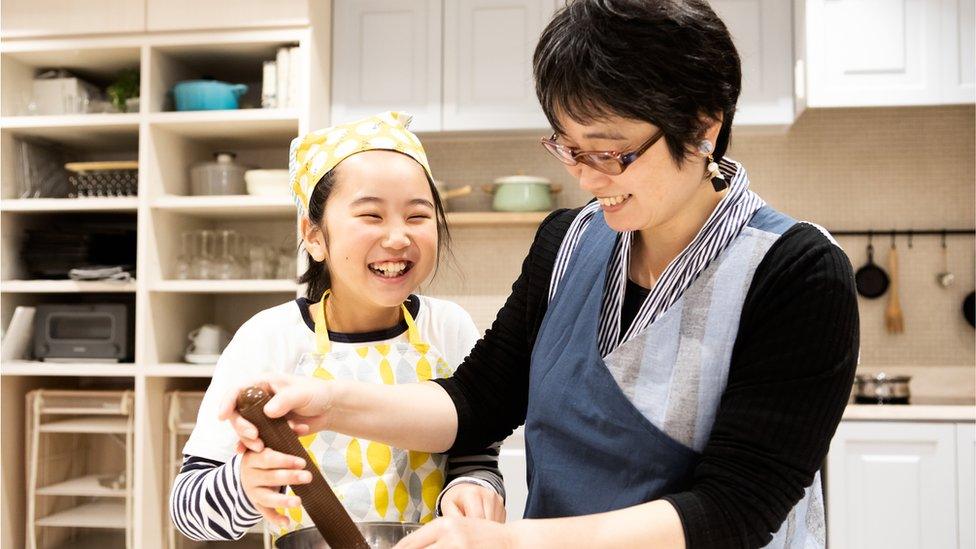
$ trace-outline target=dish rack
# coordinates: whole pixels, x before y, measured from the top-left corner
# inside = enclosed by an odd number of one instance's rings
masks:
[[[166,450],[166,490],[167,498],[172,489],[173,483],[182,466],[182,450],[195,425],[199,409],[204,396],[204,392],[186,391],[171,391],[166,394],[167,407]],[[194,542],[179,534],[173,525],[169,515],[168,503],[165,507],[167,530],[166,548],[171,549],[183,549],[194,546]],[[272,541],[270,533],[265,527],[265,522],[261,521],[247,535],[261,535],[264,549],[272,549]],[[223,547],[227,546],[227,542],[213,542]]]
[[[118,547],[123,536],[126,548],[132,548],[133,498],[133,450],[134,424],[132,391],[81,391],[40,389],[27,393],[26,400],[27,493],[27,548],[32,549],[55,547]]]

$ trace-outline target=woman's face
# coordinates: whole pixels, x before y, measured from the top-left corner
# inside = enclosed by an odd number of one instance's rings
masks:
[[[433,197],[424,169],[410,157],[393,151],[374,150],[356,154],[342,161],[338,167],[337,181],[326,203],[323,223],[326,233],[326,263],[330,271],[333,293],[365,303],[386,307],[399,306],[430,275],[437,261],[438,234]]]
[[[714,190],[704,177],[704,159],[700,156],[689,155],[680,169],[674,162],[667,147],[666,140],[661,138],[618,175],[607,175],[583,164],[565,167],[579,182],[580,188],[588,192],[600,201],[608,225],[616,231],[635,231],[665,226],[692,203],[714,197]],[[658,132],[658,128],[650,123],[617,117],[581,124],[567,117],[561,117],[560,121],[565,133],[556,135],[556,142],[583,151],[616,151],[625,153],[636,150]]]

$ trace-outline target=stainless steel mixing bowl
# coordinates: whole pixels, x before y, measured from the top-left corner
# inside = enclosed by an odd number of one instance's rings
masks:
[[[381,522],[359,522],[357,525],[372,549],[390,549],[403,538],[412,532],[420,528],[421,524],[411,523]],[[329,545],[325,542],[317,528],[313,527],[307,527],[287,534],[279,538],[275,544],[278,549],[329,549]]]

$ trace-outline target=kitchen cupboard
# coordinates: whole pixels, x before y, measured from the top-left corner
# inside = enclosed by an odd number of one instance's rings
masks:
[[[976,547],[976,492],[976,460],[974,456],[976,452],[976,424],[958,424],[956,433],[957,453],[957,472],[959,531],[959,549]]]
[[[532,56],[541,33],[552,17],[555,7],[553,0],[458,0],[445,3],[444,21],[443,76],[444,80],[443,129],[447,131],[462,130],[526,129],[550,127],[536,99],[532,69]]]
[[[539,35],[554,11],[555,0],[469,0],[446,2],[435,0],[407,3],[391,0],[339,0],[334,3],[333,67],[332,120],[348,120],[391,109],[405,110],[415,116],[412,128],[416,131],[439,131],[548,128],[547,123],[535,98],[531,67],[531,57]]]
[[[794,94],[794,63],[802,67],[803,59],[802,43],[794,46],[793,20],[794,15],[793,2],[779,0],[712,0],[711,5],[725,23],[732,37],[741,60],[742,72],[742,87],[734,123],[740,126],[786,126],[793,123],[804,107],[802,90]],[[797,7],[797,15],[802,15],[801,10]]]
[[[973,448],[973,424],[922,422],[843,421],[833,439],[827,461],[826,481],[828,544],[833,547],[863,548],[972,547],[972,542],[964,546],[962,534],[972,536]]]
[[[536,100],[532,71],[532,57],[538,38],[560,3],[549,0],[464,0],[441,2],[434,0],[406,4],[392,0],[371,0],[364,2],[341,0],[334,3],[333,82],[332,120],[352,119],[395,107],[415,114],[414,129],[421,131],[444,131],[545,129],[549,126]],[[729,27],[743,62],[743,87],[735,122],[741,126],[785,126],[791,124],[804,106],[794,93],[794,62],[802,52],[802,45],[794,48],[793,17],[802,14],[789,3],[778,0],[715,0],[713,6]]]
[[[503,477],[506,491],[505,504],[508,522],[522,519],[528,495],[527,480],[526,476],[527,468],[524,435],[524,427],[518,427],[510,437],[505,440],[501,448],[499,458],[499,468]]]
[[[849,107],[927,105],[969,103],[976,100],[974,89],[974,0],[807,0],[806,5],[806,45],[808,61],[808,103],[810,107]]]
[[[382,0],[344,1],[334,3],[332,103],[331,121],[353,120],[387,110],[399,110],[411,113],[415,117],[410,128],[415,131],[438,131],[441,127],[441,16],[442,4],[440,0],[425,0],[414,2]]]

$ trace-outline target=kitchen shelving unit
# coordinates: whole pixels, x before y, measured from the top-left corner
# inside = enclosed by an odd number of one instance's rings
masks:
[[[6,327],[16,306],[98,299],[128,302],[135,310],[135,359],[132,364],[46,363],[26,359],[0,363],[0,457],[3,461],[1,507],[15,520],[0,540],[0,546],[23,547],[26,541],[27,490],[21,474],[27,467],[22,442],[25,438],[24,396],[34,389],[123,388],[132,390],[134,434],[130,535],[135,547],[162,549],[169,527],[167,500],[171,470],[166,464],[167,392],[204,390],[215,367],[184,363],[187,333],[205,323],[217,323],[232,331],[258,311],[294,299],[302,290],[293,280],[175,280],[172,272],[183,230],[229,228],[268,239],[273,246],[298,246],[292,197],[189,197],[188,167],[221,149],[234,150],[240,163],[266,168],[286,167],[289,141],[300,132],[329,124],[330,21],[316,21],[315,26],[173,32],[0,41],[0,255],[0,326]],[[137,221],[136,280],[126,283],[27,280],[18,253],[18,241],[24,231],[62,215],[129,215]],[[17,196],[13,143],[18,138],[43,139],[73,150],[81,160],[137,160],[140,166],[138,197],[59,199],[24,199]],[[261,61],[273,58],[278,46],[298,44],[306,67],[301,96],[315,98],[292,109],[246,109],[231,111],[169,112],[167,93],[177,81],[209,74],[221,80],[259,85]],[[104,80],[124,68],[138,68],[142,77],[139,113],[23,116],[19,107],[37,68],[61,67]],[[474,235],[504,227],[519,231],[540,223],[546,213],[450,212],[448,224]],[[94,534],[86,539],[100,549],[119,545]],[[85,486],[89,479],[62,488],[67,492]]]
[[[115,544],[123,540],[127,548],[135,547],[132,537],[133,501],[132,477],[133,473],[134,420],[132,391],[72,391],[39,389],[27,394],[27,432],[24,446],[27,450],[27,548],[32,549],[62,545],[84,544],[94,536],[99,540],[111,539],[111,531],[122,531],[123,535],[116,537]],[[120,443],[122,453],[111,444],[113,440]],[[83,533],[92,529],[100,530],[97,534]]]
[[[0,41],[0,222],[2,226],[2,272],[0,276],[0,325],[6,327],[16,306],[98,299],[125,300],[135,308],[135,361],[129,364],[47,363],[25,359],[0,363],[2,503],[11,525],[0,541],[0,546],[23,547],[27,544],[28,489],[23,473],[29,469],[23,442],[28,432],[23,398],[34,390],[118,387],[129,389],[132,469],[125,498],[96,489],[97,478],[83,475],[60,484],[38,486],[37,499],[81,499],[82,494],[103,496],[71,510],[38,516],[37,525],[45,531],[44,546],[109,548],[123,546],[124,538],[93,529],[83,540],[56,536],[70,524],[127,528],[131,547],[162,548],[171,541],[167,504],[172,468],[166,457],[168,392],[205,390],[214,366],[183,363],[186,334],[203,323],[217,323],[233,331],[257,311],[295,298],[300,288],[293,280],[174,280],[172,269],[184,230],[224,227],[267,238],[272,246],[297,246],[292,197],[189,197],[188,167],[221,149],[235,150],[241,163],[264,168],[286,168],[288,144],[298,132],[328,124],[329,20],[311,27],[303,26],[241,30],[235,29]],[[136,280],[126,283],[27,280],[18,252],[22,233],[67,213],[74,215],[131,215],[137,223]],[[18,198],[14,140],[23,138],[52,142],[72,151],[81,160],[137,160],[140,167],[138,197],[59,199]],[[170,112],[168,92],[177,81],[206,75],[260,87],[261,62],[275,57],[278,46],[299,45],[306,65],[301,96],[317,98],[294,109],[244,109],[232,111]],[[88,78],[104,80],[124,68],[139,68],[141,81],[140,110],[132,113],[23,116],[19,104],[30,89],[35,70],[61,66]],[[105,418],[43,426],[41,436],[56,436],[46,430],[113,429]],[[255,546],[253,536],[243,544]]]
[[[173,391],[166,394],[167,408],[167,417],[166,432],[167,440],[166,449],[167,493],[171,489],[172,481],[182,466],[182,456],[181,451],[194,427],[204,393],[199,391]],[[187,549],[193,546],[193,542],[180,536],[172,525],[167,526],[167,549]],[[271,538],[262,521],[249,532],[248,537],[255,538],[260,537],[260,545],[267,549],[271,549]]]

